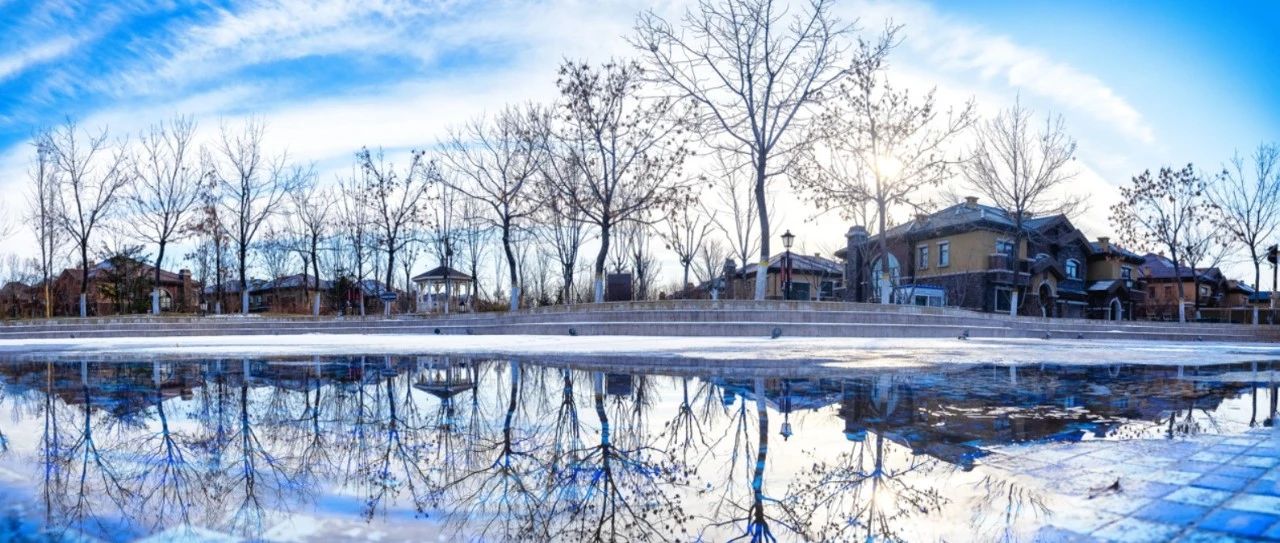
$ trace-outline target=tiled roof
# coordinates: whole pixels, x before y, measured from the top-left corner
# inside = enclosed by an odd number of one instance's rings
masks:
[[[1171,280],[1179,276],[1183,281],[1192,279],[1192,270],[1184,265],[1176,270],[1173,261],[1166,257],[1152,253],[1148,253],[1143,257],[1142,270],[1148,278],[1156,280]],[[1196,277],[1200,280],[1215,280],[1221,278],[1223,274],[1214,266],[1213,268],[1201,269],[1196,270]]]
[[[793,271],[801,273],[821,273],[839,275],[843,274],[843,265],[837,262],[819,256],[791,253],[792,260],[791,265]],[[781,270],[785,253],[780,253],[771,257],[769,261],[769,268]],[[749,264],[742,269],[743,275],[750,275],[756,273],[757,264]]]
[[[956,226],[985,224],[992,227],[1011,230],[1015,228],[1016,222],[1010,214],[999,208],[976,203],[961,202],[925,216],[891,228],[886,231],[886,235],[891,238],[902,236],[911,233],[919,233],[930,232]],[[1052,215],[1048,216],[1029,218],[1023,221],[1023,226],[1029,230],[1037,230],[1065,217],[1061,215]]]
[[[437,267],[413,277],[412,281],[416,282],[431,279],[444,279],[447,269],[448,276],[451,280],[468,281],[474,279],[469,275],[453,268],[442,266]]]

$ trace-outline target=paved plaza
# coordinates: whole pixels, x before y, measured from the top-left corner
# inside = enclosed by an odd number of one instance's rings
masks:
[[[984,462],[989,467],[1016,472],[1048,497],[1048,524],[1035,538],[1042,541],[1204,541],[1280,539],[1280,434],[1270,428],[1258,428],[1234,437],[1200,436],[1186,438],[1028,445],[1001,447]]]

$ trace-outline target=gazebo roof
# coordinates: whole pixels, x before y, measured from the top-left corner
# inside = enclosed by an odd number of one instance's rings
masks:
[[[467,282],[474,280],[471,276],[455,269],[444,266],[440,266],[420,274],[412,278],[412,282],[428,282],[443,281],[447,275],[448,279],[452,281]]]

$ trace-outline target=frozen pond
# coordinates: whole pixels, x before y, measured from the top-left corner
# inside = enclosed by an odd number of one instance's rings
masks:
[[[764,361],[731,363],[661,359],[603,360],[589,356],[271,355],[205,358],[30,356],[0,363],[0,505],[0,540],[278,540],[603,541],[1071,540],[1280,537],[1280,444],[1274,432],[1280,365],[1269,361],[1180,366],[1089,363],[919,365],[873,369],[846,364]]]

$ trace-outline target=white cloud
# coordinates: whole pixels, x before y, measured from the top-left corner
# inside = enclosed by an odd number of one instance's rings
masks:
[[[1097,77],[1066,63],[1054,59],[1046,53],[1017,43],[1005,36],[946,17],[930,6],[915,2],[883,2],[875,0],[850,2],[848,12],[862,16],[863,24],[877,29],[882,19],[906,24],[906,47],[924,57],[933,69],[949,72],[973,74],[983,81],[997,81],[1012,88],[1041,96],[1058,106],[1089,115],[1127,137],[1144,144],[1152,144],[1155,140],[1154,132],[1137,109]]]
[[[26,49],[21,50],[0,58],[0,82],[15,77],[28,69],[54,60],[64,56],[83,43],[83,39],[69,36],[64,36],[49,40]]]

